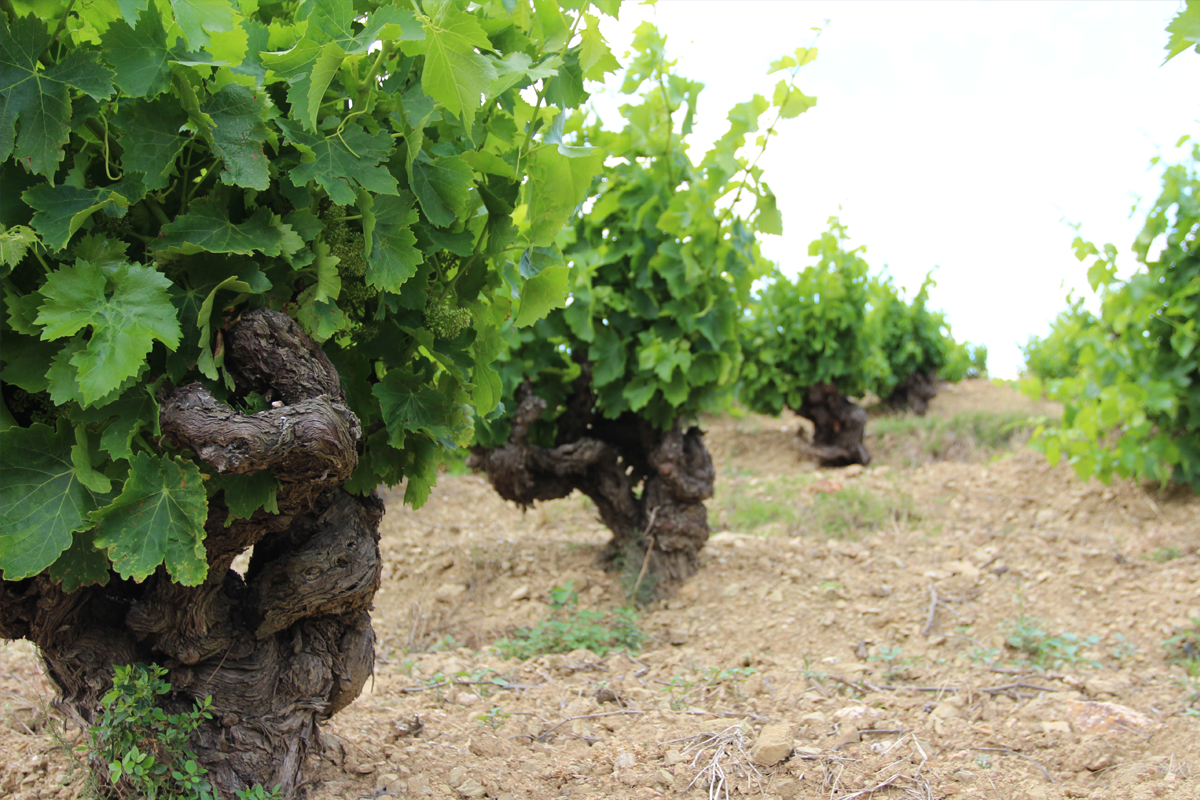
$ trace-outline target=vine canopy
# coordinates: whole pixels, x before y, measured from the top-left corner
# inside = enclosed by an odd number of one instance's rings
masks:
[[[599,31],[599,13],[616,16],[619,3],[431,0],[415,3],[337,0],[99,0],[1,0],[0,22],[0,249],[3,481],[0,490],[0,569],[8,581],[48,572],[68,590],[110,577],[143,579],[164,564],[174,580],[191,585],[205,578],[205,521],[218,494],[233,518],[273,509],[280,484],[270,472],[230,475],[164,439],[158,426],[159,398],[169,388],[198,381],[219,400],[248,415],[268,409],[275,398],[240,390],[226,365],[225,333],[245,311],[265,306],[293,317],[336,365],[349,408],[362,424],[357,466],[345,488],[358,494],[406,480],[406,501],[419,505],[428,495],[442,451],[469,443],[475,411],[488,414],[500,401],[501,381],[492,364],[503,348],[502,324],[530,325],[564,303],[568,271],[553,243],[586,195],[602,154],[562,144],[565,115],[588,100],[587,83],[618,67]]]

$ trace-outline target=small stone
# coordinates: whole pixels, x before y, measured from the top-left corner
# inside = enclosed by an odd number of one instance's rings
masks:
[[[456,793],[462,797],[467,798],[477,798],[484,797],[487,793],[486,788],[473,778],[467,778],[455,788]]]
[[[378,765],[374,763],[363,764],[356,767],[355,770],[358,774],[370,774],[376,771]]]
[[[460,597],[467,591],[467,587],[459,583],[448,583],[440,586],[435,593],[435,597],[438,601],[447,602],[452,602]]]
[[[674,779],[673,775],[665,769],[659,769],[656,773],[656,782],[667,787],[673,785]]]
[[[846,466],[841,472],[841,476],[845,478],[852,478],[860,476],[864,470],[864,466],[857,464]]]
[[[665,766],[672,766],[684,760],[682,754],[677,750],[668,750],[664,756],[664,760],[663,762]]]
[[[1133,731],[1143,735],[1153,733],[1163,728],[1162,724],[1131,708],[1114,703],[1091,701],[1071,701],[1067,707],[1067,715],[1076,732],[1083,734],[1096,734]]]
[[[492,758],[502,756],[504,748],[500,739],[492,734],[480,734],[473,735],[469,743],[469,749],[472,754],[484,758]]]
[[[1072,730],[1070,724],[1066,721],[1043,721],[1036,724],[1035,727],[1039,731],[1047,733],[1068,733]]]
[[[1052,523],[1058,516],[1054,510],[1050,509],[1042,509],[1035,513],[1035,521],[1037,525],[1042,526]]]
[[[1106,695],[1118,696],[1125,686],[1119,681],[1096,678],[1092,678],[1085,681],[1084,685],[1087,692],[1090,696],[1097,697],[1101,695]]]
[[[688,642],[689,638],[687,631],[679,629],[673,629],[668,632],[667,636],[669,644],[676,646],[680,646],[685,644]]]
[[[394,796],[401,796],[404,792],[404,787],[402,786],[400,777],[394,773],[386,773],[377,777],[375,785],[376,790],[383,793]]]
[[[621,751],[614,760],[613,765],[613,771],[616,772],[632,768],[636,763],[633,754],[627,751]]]
[[[801,786],[798,780],[788,777],[784,777],[775,782],[773,786],[775,793],[783,800],[794,800],[800,796]]]
[[[761,766],[772,766],[779,763],[789,756],[793,750],[794,728],[790,723],[773,723],[764,726],[757,739],[751,751],[751,761]]]
[[[737,583],[731,583],[722,590],[721,595],[722,598],[731,598],[741,594],[743,590],[741,585]]]
[[[529,585],[522,585],[513,591],[509,596],[509,600],[514,602],[526,599],[529,597]]]
[[[466,778],[466,771],[464,767],[460,766],[455,766],[451,771],[447,780],[447,783],[453,788],[457,788]]]
[[[426,777],[422,775],[415,775],[408,780],[408,791],[409,795],[419,795],[430,796],[434,794],[434,790]]]

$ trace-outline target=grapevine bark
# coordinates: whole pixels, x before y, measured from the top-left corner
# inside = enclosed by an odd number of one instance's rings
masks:
[[[663,432],[633,413],[609,420],[595,413],[590,383],[590,364],[585,364],[564,413],[558,419],[555,447],[541,447],[529,441],[529,428],[546,412],[546,402],[535,395],[528,381],[518,389],[509,442],[500,448],[476,448],[467,464],[484,473],[501,496],[526,508],[537,501],[566,497],[576,488],[592,500],[613,536],[600,555],[601,565],[609,569],[626,568],[635,576],[645,562],[653,583],[642,584],[663,595],[697,571],[699,554],[710,533],[704,501],[712,496],[715,472],[700,430],[677,421],[672,428]]]
[[[368,611],[380,583],[379,524],[384,508],[378,496],[355,497],[339,488],[357,466],[358,419],[348,410],[336,370],[314,342],[286,315],[263,309],[246,313],[228,333],[226,361],[240,392],[259,391],[277,406],[255,415],[239,414],[196,383],[168,391],[161,399],[160,423],[165,438],[226,474],[247,474],[269,468],[278,480],[277,514],[260,509],[248,519],[231,519],[222,495],[213,497],[206,525],[207,579],[193,588],[173,583],[162,568],[141,584],[111,575],[108,584],[67,593],[45,576],[0,584],[0,637],[31,639],[39,648],[49,676],[59,689],[58,705],[84,726],[95,721],[102,695],[110,688],[114,664],[155,662],[168,667],[173,691],[166,699],[171,708],[190,708],[195,700],[212,695],[212,715],[191,742],[215,786],[226,794],[257,784],[280,787],[287,798],[303,783],[304,758],[317,744],[317,725],[352,702],[373,670],[374,636]],[[230,568],[235,557],[253,546],[253,555],[244,577]]]
[[[867,417],[866,412],[841,394],[835,385],[828,383],[817,383],[805,390],[801,407],[793,410],[814,424],[813,449],[821,466],[844,466],[852,464],[868,464],[871,458],[863,443]]]
[[[902,383],[898,384],[885,401],[891,408],[899,410],[910,410],[920,416],[924,416],[928,409],[928,403],[937,393],[937,379],[935,370],[918,370],[911,373]]]

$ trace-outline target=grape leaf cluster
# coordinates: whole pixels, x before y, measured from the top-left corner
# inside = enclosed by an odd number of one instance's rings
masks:
[[[1093,316],[1075,301],[1057,319],[1049,335],[1027,348],[1028,367],[1033,374],[1025,383],[1026,392],[1062,402],[1064,411],[1060,424],[1038,431],[1034,441],[1053,464],[1065,459],[1081,478],[1097,477],[1106,482],[1114,475],[1184,483],[1200,490],[1200,203],[1200,145],[1191,144],[1181,162],[1164,169],[1161,194],[1149,208],[1144,226],[1132,247],[1138,267],[1127,279],[1118,278],[1117,248],[1108,243],[1102,249],[1077,237],[1075,252],[1081,263],[1090,260],[1087,278],[1100,300],[1100,314]]]
[[[609,131],[593,118],[578,113],[564,125],[564,134],[609,153],[608,164],[592,186],[593,205],[560,239],[529,251],[518,266],[530,281],[570,287],[570,303],[528,328],[510,330],[513,348],[500,363],[506,410],[513,411],[516,387],[527,379],[548,406],[531,435],[544,445],[555,441],[555,419],[562,413],[575,381],[586,367],[597,413],[611,419],[631,412],[662,430],[727,401],[735,386],[742,355],[736,330],[753,282],[769,268],[759,249],[759,236],[783,232],[775,198],[757,161],[780,121],[798,116],[817,102],[795,86],[799,68],[816,58],[816,48],[802,48],[772,64],[771,72],[788,71],[777,83],[771,101],[758,94],[728,112],[729,128],[695,164],[687,150],[703,85],[676,74],[666,52],[666,39],[652,24],[637,27],[621,90],[631,98],[620,110],[628,125],[621,131]],[[502,415],[477,424],[478,442],[497,447],[509,438],[508,420]],[[571,269],[559,266],[560,248]]]
[[[422,0],[405,4],[375,0],[285,0],[269,3],[73,3],[68,0],[5,0],[0,18],[0,245],[0,442],[4,455],[0,495],[0,570],[7,581],[47,572],[68,590],[117,575],[142,580],[163,565],[173,579],[190,585],[204,578],[206,509],[218,492],[237,516],[272,507],[277,487],[271,475],[223,476],[158,437],[158,392],[198,380],[218,399],[249,410],[255,399],[241,395],[226,365],[225,333],[247,310],[267,307],[293,316],[334,362],[365,435],[348,491],[363,493],[404,481],[406,501],[420,505],[429,494],[443,451],[470,443],[474,415],[498,408],[502,384],[493,364],[504,347],[502,325],[531,326],[565,301],[567,267],[553,240],[582,202],[602,159],[599,153],[563,144],[562,122],[588,99],[586,83],[618,68],[599,31],[598,14],[617,15],[617,0],[560,4],[529,0]],[[521,266],[532,257],[545,267],[535,276]]]

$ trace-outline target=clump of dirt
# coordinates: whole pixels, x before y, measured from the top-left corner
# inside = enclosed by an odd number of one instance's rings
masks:
[[[524,512],[500,500],[481,477],[444,475],[426,508],[413,512],[391,494],[383,527],[384,578],[373,615],[378,635],[376,677],[356,703],[330,721],[308,793],[311,798],[707,798],[712,790],[786,800],[921,797],[1017,800],[1200,797],[1200,664],[1175,663],[1163,643],[1200,619],[1200,499],[1126,482],[1080,482],[1065,464],[1054,467],[1023,445],[970,460],[818,470],[798,460],[797,420],[707,419],[708,442],[720,475],[709,515],[723,526],[701,553],[702,568],[672,596],[639,612],[644,648],[600,655],[584,648],[521,660],[503,658],[493,644],[512,631],[553,617],[568,582],[581,610],[609,611],[625,603],[624,589],[594,564],[609,534],[589,502],[577,495]],[[11,642],[0,649],[0,796],[24,799],[80,797],[80,775],[68,776],[64,744],[31,648]],[[1011,390],[978,381],[933,399],[931,416],[1012,408]],[[886,513],[841,526],[836,513],[853,493],[882,499]],[[814,517],[817,501],[833,510]],[[790,756],[778,753],[790,736]]]

